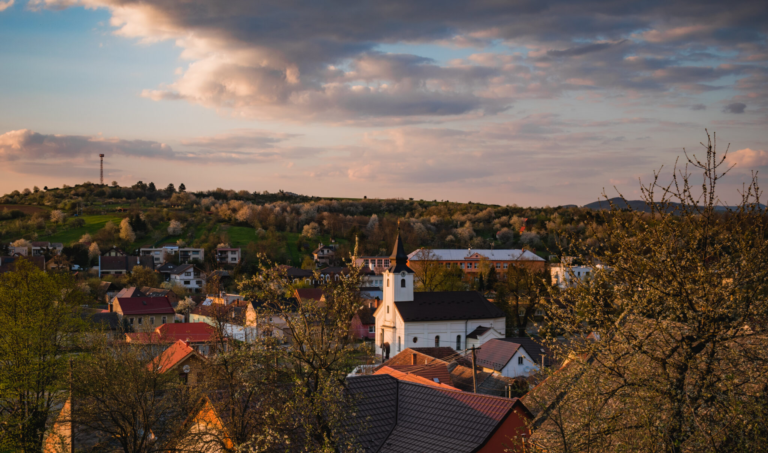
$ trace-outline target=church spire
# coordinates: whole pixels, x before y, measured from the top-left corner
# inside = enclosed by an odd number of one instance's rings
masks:
[[[390,261],[392,264],[389,269],[390,271],[395,273],[403,271],[410,273],[414,272],[408,267],[407,263],[409,258],[407,254],[405,253],[402,239],[400,235],[399,220],[398,222],[398,231],[392,254],[390,257]]]

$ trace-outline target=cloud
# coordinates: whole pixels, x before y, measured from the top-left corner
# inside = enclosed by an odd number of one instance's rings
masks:
[[[763,167],[768,166],[768,153],[764,150],[753,150],[749,148],[741,149],[727,154],[727,161],[732,164],[735,164],[742,167],[747,167],[751,169],[758,167]]]
[[[170,161],[194,164],[206,164],[259,163],[290,159],[305,159],[323,152],[321,148],[286,146],[276,146],[296,136],[291,134],[270,133],[250,130],[241,130],[209,137],[200,137],[182,141],[179,149],[175,150],[169,145],[155,141],[145,140],[129,140],[91,136],[43,134],[26,129],[6,132],[0,136],[0,161],[12,166],[17,171],[30,173],[35,166],[50,165],[52,161],[67,162],[67,169],[72,162],[84,163],[100,154],[105,154],[109,157],[124,157]]]
[[[689,107],[690,110],[697,111],[701,111],[706,110],[706,105],[702,104],[694,104]]]
[[[725,106],[722,111],[725,113],[742,114],[745,112],[746,106],[744,103],[736,102],[735,103],[731,103]]]
[[[498,2],[491,0],[434,2],[401,0],[363,3],[354,7],[324,0],[297,4],[276,0],[264,0],[257,9],[247,0],[214,3],[204,0],[31,0],[31,7],[61,8],[76,5],[110,10],[116,34],[148,43],[169,40],[181,48],[181,58],[189,61],[172,82],[158,87],[147,87],[142,96],[158,101],[182,100],[252,118],[369,123],[371,119],[424,121],[468,115],[493,116],[510,108],[520,99],[556,97],[570,91],[604,91],[608,96],[625,95],[629,90],[667,97],[684,97],[734,84],[728,76],[743,75],[762,67],[768,14],[756,1],[743,0],[726,3],[685,0],[681,2],[627,4],[602,0],[535,2]],[[380,51],[388,44],[430,44],[447,47],[466,46],[477,48],[485,56],[444,63],[422,56]],[[762,93],[768,89],[759,85],[754,91]]]
[[[10,8],[14,5],[15,1],[16,0],[9,0],[5,1],[0,1],[0,12],[2,12]]]

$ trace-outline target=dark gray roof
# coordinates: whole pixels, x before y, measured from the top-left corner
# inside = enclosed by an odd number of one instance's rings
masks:
[[[417,453],[473,452],[481,448],[515,407],[520,407],[523,411],[528,412],[519,400],[481,395],[400,381],[389,375],[369,375],[348,378],[348,385],[351,392],[361,398],[357,401],[356,420],[351,420],[351,430],[358,430],[361,420],[368,428],[359,433],[359,440],[366,451],[377,451],[383,453],[399,453],[412,452]]]
[[[454,292],[414,292],[414,301],[404,302],[395,302],[396,308],[405,322],[452,320],[485,319],[500,318],[505,316],[501,310],[479,293],[475,291],[458,291]]]
[[[116,331],[120,326],[120,322],[118,314],[114,312],[100,312],[92,309],[82,310],[81,315],[83,319],[95,325],[99,328],[111,331]]]
[[[172,263],[165,263],[157,269],[158,272],[165,273],[169,273],[173,271],[173,270],[178,266]]]
[[[389,272],[396,273],[404,272],[409,273],[415,273],[407,264],[408,260],[408,255],[404,252],[403,242],[400,235],[398,226],[398,233],[393,250],[393,252],[390,258],[392,265],[388,269]]]
[[[467,335],[467,338],[476,339],[480,336],[492,329],[490,327],[480,326],[476,327],[471,333]]]

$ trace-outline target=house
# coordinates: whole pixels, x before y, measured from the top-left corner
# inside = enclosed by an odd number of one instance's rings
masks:
[[[158,266],[169,261],[169,256],[178,255],[179,257],[178,263],[183,264],[193,262],[197,262],[202,263],[204,259],[204,249],[200,248],[182,247],[175,244],[166,244],[159,247],[154,247],[147,245],[140,248],[139,252],[141,256],[152,256],[155,263]]]
[[[171,289],[145,287],[140,287],[140,292],[146,297],[167,297],[175,309],[178,304],[179,298]]]
[[[287,265],[278,265],[280,271],[285,273],[286,278],[296,284],[302,281],[307,284],[312,284],[314,277],[314,273],[311,271],[298,268]]]
[[[153,329],[155,330],[130,333],[126,334],[126,342],[138,345],[159,345],[162,349],[180,340],[184,341],[202,355],[207,356],[211,353],[210,345],[218,339],[216,329],[209,324],[200,322],[201,323],[174,323],[164,324]]]
[[[167,297],[116,297],[110,307],[110,311],[117,313],[121,319],[127,319],[127,324],[135,331],[150,331],[154,329],[158,326],[175,320],[175,312],[170,302]]]
[[[80,313],[80,318],[87,322],[97,331],[102,332],[107,335],[109,339],[121,339],[122,333],[122,328],[119,315],[114,312],[103,311],[103,310],[87,308],[82,310]]]
[[[466,348],[470,349],[474,347],[477,348],[481,345],[492,339],[497,339],[502,338],[505,336],[492,327],[486,326],[479,326],[466,336]]]
[[[217,262],[220,264],[233,264],[231,265],[239,264],[241,259],[241,248],[228,248],[222,247],[216,249]]]
[[[432,379],[425,377],[418,373],[412,373],[404,370],[400,370],[387,366],[381,366],[373,375],[389,375],[399,380],[417,383],[419,384],[457,390],[456,388],[444,383],[440,382],[439,378],[436,377]]]
[[[377,274],[380,274],[390,267],[390,256],[360,256],[358,257],[354,257],[354,263],[356,267],[364,267],[369,269],[373,271]]]
[[[130,273],[135,266],[142,266],[149,269],[155,269],[154,263],[150,257],[140,256],[142,257],[128,256],[100,256],[98,265],[99,277],[100,278],[104,275],[122,275]]]
[[[155,370],[160,373],[171,373],[178,374],[180,381],[189,385],[194,385],[202,380],[203,367],[206,360],[198,351],[191,347],[189,343],[183,340],[176,340],[171,346],[156,357],[148,366],[151,370]]]
[[[335,258],[335,254],[337,246],[335,244],[325,245],[320,242],[318,246],[312,253],[316,265],[330,265],[331,261]]]
[[[552,356],[548,349],[529,338],[504,338],[502,339],[492,339],[483,344],[476,354],[476,365],[486,372],[499,374],[505,377],[511,377],[527,376],[541,369],[542,366],[552,365]]]
[[[544,271],[547,264],[545,260],[532,252],[527,250],[507,249],[470,249],[466,250],[460,249],[418,249],[408,255],[408,265],[415,268],[425,261],[433,261],[445,267],[456,266],[464,271],[467,280],[472,281],[478,279],[482,269],[482,263],[494,267],[501,281],[506,278],[507,270],[511,266],[524,266],[535,271]]]
[[[15,270],[15,262],[20,259],[23,259],[29,261],[41,270],[44,271],[46,270],[46,261],[44,256],[30,256],[23,255],[19,256],[10,256],[0,257],[0,274],[13,271]]]
[[[355,339],[375,340],[375,318],[373,315],[373,308],[365,307],[355,314],[351,322],[351,331]]]
[[[176,266],[169,272],[170,280],[173,284],[179,284],[191,292],[200,292],[204,290],[206,281],[206,277],[202,270],[193,264],[181,264],[183,265]]]
[[[245,327],[254,328],[257,336],[270,337],[274,337],[281,341],[291,341],[289,325],[287,319],[292,314],[283,315],[271,314],[269,310],[265,310],[266,301],[261,300],[254,300],[247,306]],[[295,297],[281,301],[284,306],[295,311],[298,311],[299,298]]]
[[[364,451],[386,453],[460,453],[464,452],[499,453],[507,451],[523,451],[522,443],[529,435],[527,424],[533,415],[518,398],[511,399],[467,393],[441,386],[426,385],[397,378],[388,374],[369,376],[354,376],[347,379],[349,391],[358,398],[353,420],[349,425],[350,434],[356,435]]]
[[[113,246],[113,247],[101,254],[101,256],[109,256],[113,257],[120,256],[126,256],[125,252],[118,248]]]
[[[246,314],[250,303],[243,300],[239,300],[229,304],[211,303],[204,303],[197,306],[189,316],[189,323],[204,323],[222,329],[224,335],[229,338],[245,342],[254,341],[257,337],[257,329],[254,327],[246,327]]]
[[[32,241],[31,246],[32,256],[41,256],[47,253],[54,255],[59,255],[64,248],[62,243],[55,243],[40,241]]]
[[[575,286],[578,282],[586,279],[597,270],[601,270],[605,268],[600,263],[594,266],[572,265],[562,263],[551,265],[550,270],[552,285],[557,286],[562,289]]]
[[[385,358],[389,358],[390,352],[399,353],[406,347],[449,346],[460,352],[466,347],[467,335],[479,327],[489,327],[499,337],[503,337],[506,329],[504,313],[479,293],[474,291],[440,292],[414,292],[414,272],[408,265],[408,256],[404,251],[402,239],[398,233],[391,259],[392,265],[383,273],[384,285],[382,302],[374,313],[376,321],[375,329],[377,337],[375,353]]]

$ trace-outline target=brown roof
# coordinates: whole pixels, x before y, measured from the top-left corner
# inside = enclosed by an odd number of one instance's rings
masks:
[[[102,270],[113,271],[119,271],[130,272],[137,264],[150,269],[154,269],[154,260],[152,256],[143,256],[139,257],[127,256],[102,256],[100,259],[100,266]]]
[[[305,299],[319,301],[323,298],[323,289],[319,288],[301,288],[296,290],[296,296],[300,302]]]
[[[383,366],[373,373],[376,375],[386,374],[394,377],[399,380],[403,380],[420,384],[445,388],[456,389],[450,385],[440,381],[436,381],[432,378],[430,378],[413,373],[409,373],[402,370],[393,368],[394,367]]]
[[[123,315],[158,315],[167,314],[171,315],[175,314],[172,304],[167,297],[133,297],[129,298],[118,298],[118,302]]]
[[[26,256],[2,257],[0,268],[0,274],[16,270],[15,269],[15,261],[20,259],[24,259],[30,262],[36,266],[41,270],[45,271],[45,260],[44,256],[38,256]]]
[[[427,365],[395,365],[388,367],[407,374],[413,374],[432,381],[436,380],[440,383],[452,386],[452,380],[448,368],[448,364],[443,362],[434,362]]]
[[[522,345],[498,339],[493,339],[482,344],[477,353],[477,365],[485,368],[489,368],[497,371],[501,371],[518,351]]]
[[[441,360],[445,360],[456,356],[457,352],[453,349],[449,347],[419,347],[415,348],[409,348],[422,354],[430,356]]]
[[[434,357],[433,355],[422,352],[420,350],[441,349],[449,349],[452,353],[456,353],[450,348],[407,348],[396,355],[392,357],[382,365],[393,366],[424,365],[432,363],[448,363],[440,359]]]

